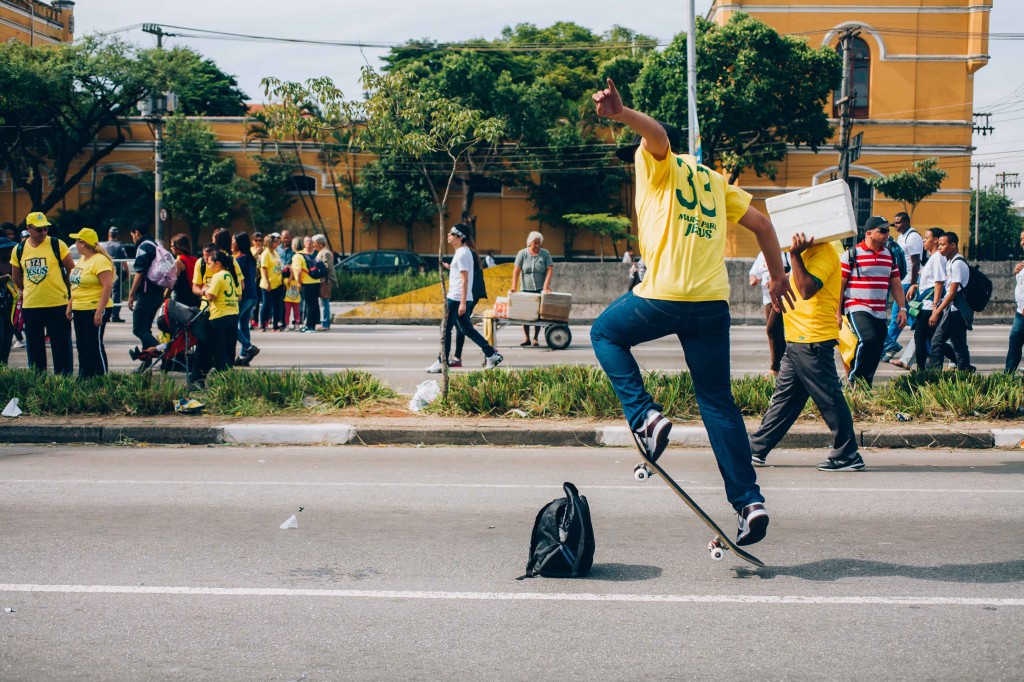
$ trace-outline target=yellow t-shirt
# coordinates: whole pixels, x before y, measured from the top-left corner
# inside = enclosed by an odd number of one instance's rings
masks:
[[[319,283],[320,280],[309,275],[308,270],[303,253],[296,253],[292,259],[292,268],[293,278],[295,273],[301,273],[300,283],[304,285]]]
[[[259,258],[260,276],[260,288],[267,290],[274,290],[281,286],[283,280],[281,259],[274,249],[265,249]],[[262,274],[265,267],[270,280]]]
[[[801,257],[807,272],[821,283],[821,287],[817,293],[808,300],[803,300],[794,289],[796,303],[793,310],[787,310],[783,318],[786,341],[796,343],[813,343],[839,339],[839,329],[836,319],[840,297],[842,272],[838,255],[831,242],[814,245],[802,253]]]
[[[284,300],[288,303],[301,303],[301,287],[292,280],[289,280],[289,284],[286,290]]]
[[[71,285],[71,301],[73,310],[96,310],[98,304],[101,297],[103,288],[98,276],[104,272],[113,273],[113,265],[111,260],[98,253],[87,259],[84,255],[79,258],[69,277]],[[109,308],[113,307],[112,295],[110,296],[105,307]]]
[[[212,276],[212,266],[206,264],[204,259],[200,257],[195,264],[192,281],[193,285],[202,287],[202,286],[210,284]],[[240,287],[244,281],[244,277],[236,259],[232,259],[236,276]],[[209,304],[205,298],[201,298],[200,306],[201,310]]]
[[[239,293],[229,273],[222,271],[211,276],[209,288],[207,293],[214,296],[214,300],[209,301],[209,319],[213,320],[226,316],[238,314],[238,305]]]
[[[33,246],[30,240],[26,240],[21,258],[18,257],[19,248],[15,247],[10,258],[12,267],[21,269],[23,277],[23,308],[42,308],[66,305],[69,299],[69,292],[63,277],[61,262],[69,253],[67,245],[58,239],[60,259],[55,256],[50,240],[47,236],[39,246]]]
[[[635,154],[636,205],[640,254],[648,269],[645,277],[632,291],[644,298],[680,301],[728,300],[730,291],[728,275],[724,260],[727,223],[739,221],[749,207],[752,196],[740,188],[728,184],[725,177],[715,171],[697,163],[694,156],[669,154],[659,162],[641,145]]]

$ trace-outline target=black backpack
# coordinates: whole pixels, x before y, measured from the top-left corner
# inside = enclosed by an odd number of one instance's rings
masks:
[[[536,576],[555,577],[583,577],[591,570],[595,548],[595,541],[588,502],[584,496],[579,495],[575,485],[566,481],[563,485],[566,497],[555,499],[540,510],[536,518],[531,538],[530,555],[525,574],[517,580]]]
[[[990,278],[982,272],[978,266],[967,263],[965,259],[958,254],[951,262],[959,259],[964,261],[969,266],[969,280],[963,290],[964,298],[973,312],[982,312],[989,302],[993,291],[993,284]]]
[[[322,261],[318,260],[315,256],[308,254],[303,254],[306,264],[309,277],[316,279],[323,279],[329,275],[326,264]]]

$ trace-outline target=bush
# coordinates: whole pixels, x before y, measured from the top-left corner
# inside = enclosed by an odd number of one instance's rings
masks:
[[[338,281],[332,292],[332,299],[339,301],[374,301],[402,294],[439,283],[437,272],[418,273],[412,272],[394,275],[359,274],[338,272]]]

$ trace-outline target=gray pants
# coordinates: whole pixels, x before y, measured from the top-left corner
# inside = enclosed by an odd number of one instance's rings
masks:
[[[845,399],[835,365],[834,350],[838,341],[826,341],[814,343],[789,343],[786,348],[771,404],[758,429],[750,438],[751,452],[764,457],[779,443],[802,412],[808,397],[812,399],[822,417],[832,432],[833,442],[829,458],[845,458],[857,452],[858,446],[851,413]]]

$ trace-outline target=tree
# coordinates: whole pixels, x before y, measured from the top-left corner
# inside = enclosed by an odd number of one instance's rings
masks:
[[[105,240],[107,227],[114,226],[120,227],[122,235],[127,235],[127,228],[132,222],[150,220],[154,212],[153,173],[133,174],[117,173],[106,175],[95,188],[91,198],[76,211],[62,210],[52,222],[60,227],[63,234],[69,234],[84,226],[93,227]]]
[[[1024,227],[1024,219],[1014,211],[1012,200],[1004,195],[998,187],[990,185],[972,198],[970,217],[971,229],[975,224],[976,202],[980,202],[978,241],[978,253],[974,254],[975,259],[983,259],[1001,260],[1011,257],[1015,258],[1020,256],[1020,235]]]
[[[126,140],[127,125],[122,118],[148,90],[147,76],[152,72],[141,64],[132,47],[122,42],[87,38],[80,43],[35,49],[16,41],[0,44],[0,116],[3,120],[0,130],[0,166],[13,180],[15,187],[27,193],[31,203],[31,211],[49,211],[105,158]],[[109,132],[101,138],[98,133],[105,129]]]
[[[354,189],[353,206],[362,213],[370,227],[390,223],[401,225],[405,229],[407,250],[414,251],[414,230],[416,226],[432,219],[437,213],[437,208],[423,174],[409,164],[405,158],[385,154],[362,169],[359,180]]]
[[[775,179],[776,163],[785,157],[787,144],[808,146],[815,152],[833,133],[824,109],[826,102],[841,80],[841,57],[830,47],[811,48],[805,38],[780,35],[776,30],[744,13],[737,12],[722,26],[697,18],[697,106],[704,164],[721,167],[732,184],[746,168]],[[683,130],[688,130],[686,34],[678,34],[667,49],[650,55],[633,88],[636,108]]]
[[[244,181],[235,175],[235,159],[219,157],[216,147],[216,136],[209,127],[198,121],[180,116],[167,118],[164,148],[164,205],[170,213],[185,220],[189,227],[193,244],[198,245],[200,233],[204,226],[222,226],[229,222],[234,205],[245,196]]]
[[[249,109],[246,103],[247,95],[239,89],[236,78],[222,71],[213,61],[186,47],[175,47],[168,50],[156,49],[146,51],[150,83],[157,92],[171,91],[177,94],[179,99],[179,113],[188,116],[244,116]]]
[[[292,171],[295,162],[286,160],[283,164],[279,159],[270,158],[260,155],[253,155],[253,160],[257,163],[258,171],[249,177],[249,185],[245,194],[244,202],[249,211],[252,225],[259,230],[268,231],[280,221],[286,211],[296,200],[289,193],[293,186]]]
[[[912,170],[905,170],[879,178],[872,178],[868,181],[870,185],[887,197],[900,203],[905,211],[912,217],[917,205],[924,199],[937,191],[948,173],[938,167],[938,157],[931,157],[926,159],[915,161]]]
[[[587,230],[596,236],[600,243],[600,259],[604,261],[604,242],[606,237],[611,239],[615,253],[617,259],[619,255],[615,242],[618,240],[629,239],[629,230],[632,224],[631,219],[623,216],[613,216],[607,212],[598,214],[566,214],[562,218],[578,229]]]

